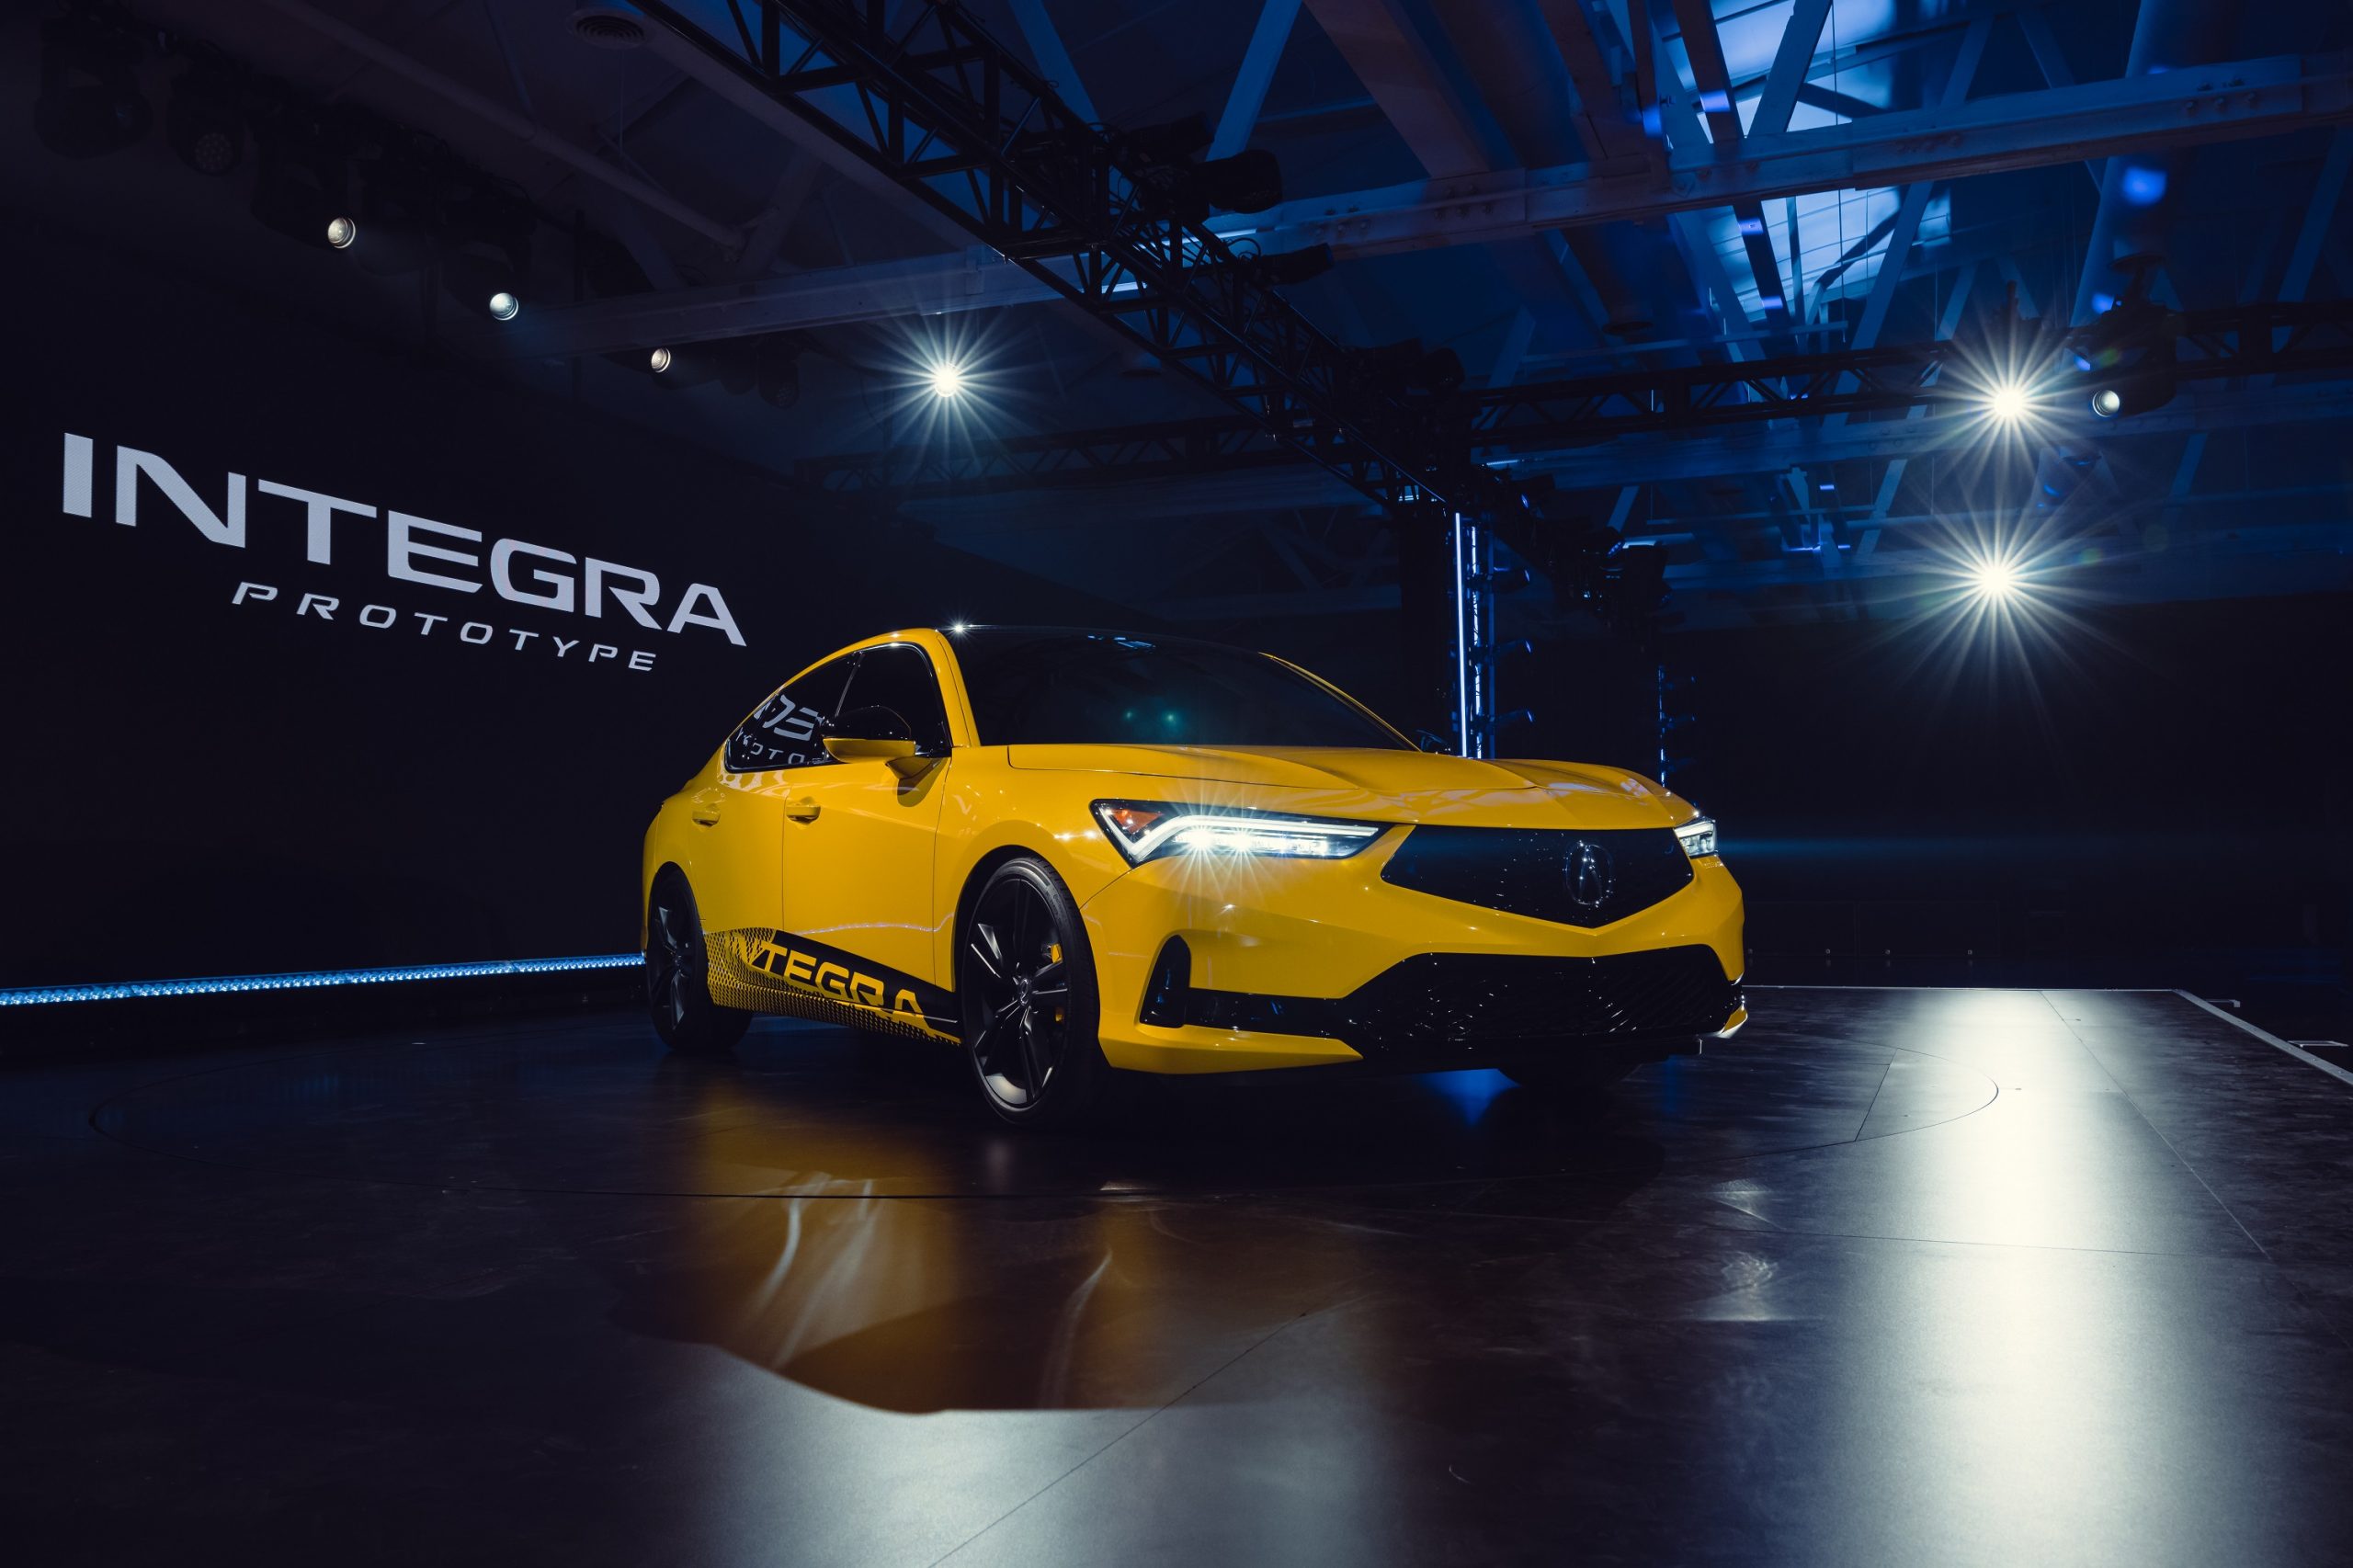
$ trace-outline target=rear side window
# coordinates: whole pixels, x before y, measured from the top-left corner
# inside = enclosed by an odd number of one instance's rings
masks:
[[[829,662],[788,684],[763,702],[729,739],[723,760],[727,771],[745,772],[831,764],[835,761],[824,750],[820,736],[821,725],[835,715],[858,657],[854,654]]]
[[[837,713],[875,705],[891,710],[908,724],[909,733],[927,754],[947,752],[949,743],[947,720],[938,685],[926,655],[912,643],[893,643],[864,650]]]

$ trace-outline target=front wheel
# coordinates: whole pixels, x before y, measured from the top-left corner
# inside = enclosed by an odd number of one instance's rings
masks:
[[[672,869],[658,878],[649,904],[645,967],[648,1003],[655,1030],[672,1051],[687,1054],[718,1053],[730,1049],[745,1033],[752,1014],[718,1005],[710,996],[708,949],[692,893],[683,875]]]
[[[1100,1113],[1108,1100],[1112,1075],[1097,1041],[1098,1005],[1090,948],[1074,903],[1058,877],[1043,861],[1024,856],[996,867],[979,892],[960,939],[958,974],[965,1045],[983,1095],[999,1117],[1018,1126],[1045,1127],[1076,1125]]]

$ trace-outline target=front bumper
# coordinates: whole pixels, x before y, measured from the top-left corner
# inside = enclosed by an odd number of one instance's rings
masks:
[[[1738,983],[1744,971],[1742,893],[1719,858],[1696,861],[1692,882],[1662,901],[1612,924],[1588,930],[1435,896],[1383,881],[1381,869],[1404,834],[1346,861],[1173,858],[1151,862],[1114,881],[1083,906],[1100,985],[1099,1040],[1113,1067],[1165,1074],[1218,1073],[1347,1063],[1419,1068],[1529,1061],[1576,1050],[1654,1057],[1664,1039],[1727,1032],[1745,1020]],[[1186,946],[1189,996],[1173,1015],[1164,997],[1152,1015],[1182,1022],[1142,1022],[1156,962],[1172,937]]]

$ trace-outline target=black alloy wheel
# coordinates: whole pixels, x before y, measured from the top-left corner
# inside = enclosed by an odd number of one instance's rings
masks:
[[[649,906],[645,961],[648,1003],[655,1029],[672,1051],[692,1054],[724,1052],[743,1036],[752,1014],[720,1006],[710,998],[708,984],[708,949],[691,892],[682,874],[668,869],[657,879]]]
[[[1058,878],[1042,861],[1024,857],[996,867],[976,899],[961,937],[958,968],[965,1043],[983,1093],[998,1115],[1020,1126],[1063,1126],[1082,1121],[1103,1107],[1111,1076],[1096,1040],[1097,1008],[1091,953],[1074,904]]]

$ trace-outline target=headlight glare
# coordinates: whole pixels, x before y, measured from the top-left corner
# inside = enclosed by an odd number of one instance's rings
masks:
[[[1382,834],[1383,824],[1293,816],[1260,812],[1126,801],[1098,801],[1092,807],[1108,837],[1131,864],[1178,854],[1227,854],[1279,858],[1342,858],[1358,854]]]
[[[1697,817],[1674,830],[1689,858],[1694,859],[1714,856],[1719,853],[1717,828],[1713,820],[1706,817]]]

